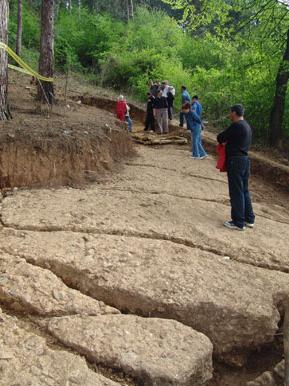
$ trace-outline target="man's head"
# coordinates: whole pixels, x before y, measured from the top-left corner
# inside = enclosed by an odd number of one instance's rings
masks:
[[[192,99],[193,102],[197,102],[199,99],[197,95],[194,95]]]
[[[232,106],[230,110],[230,118],[232,122],[236,122],[240,120],[244,119],[244,107],[240,104],[236,104]]]
[[[182,85],[181,88],[182,91],[185,91],[186,90],[186,86]]]

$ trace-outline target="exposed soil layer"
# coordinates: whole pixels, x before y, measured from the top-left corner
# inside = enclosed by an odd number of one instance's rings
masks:
[[[51,111],[37,112],[37,106],[33,95],[34,89],[29,86],[22,86],[18,84],[11,84],[9,93],[11,109],[13,116],[13,120],[0,122],[0,188],[54,186],[73,185],[97,179],[101,173],[112,169],[113,165],[124,157],[133,155],[132,143],[125,126],[115,119],[112,114],[71,101],[66,104],[62,100],[58,101]]]

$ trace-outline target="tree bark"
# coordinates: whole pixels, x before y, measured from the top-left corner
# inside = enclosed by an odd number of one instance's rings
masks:
[[[289,386],[289,298],[287,298],[285,302],[285,315],[283,327],[284,345],[284,353],[285,363],[284,386]]]
[[[286,93],[287,91],[289,76],[289,29],[287,32],[287,39],[286,48],[284,54],[283,59],[279,67],[276,79],[276,84],[275,95],[272,108],[270,117],[269,130],[269,144],[273,146],[279,145],[282,138],[282,130],[284,117]]]
[[[134,17],[134,7],[133,0],[128,0],[129,17],[131,19],[135,18]]]
[[[6,120],[11,118],[7,100],[8,86],[8,57],[6,51],[0,48],[0,120]],[[8,0],[0,0],[0,41],[7,44],[8,21],[9,15],[9,9]]]
[[[18,15],[17,32],[16,47],[16,51],[17,55],[21,56],[22,44],[22,0],[18,0]]]
[[[126,0],[127,15],[127,19],[129,22],[129,20],[134,18],[134,7],[133,0]]]
[[[39,69],[39,73],[46,77],[53,77],[54,55],[54,0],[42,0],[41,19],[41,35],[40,50]],[[38,89],[38,99],[42,102],[46,102],[52,105],[54,101],[54,87],[52,82],[39,82]]]
[[[81,0],[78,0],[78,19],[80,22],[81,16]]]

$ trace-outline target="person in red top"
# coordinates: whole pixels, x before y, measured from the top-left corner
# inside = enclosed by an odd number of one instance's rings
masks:
[[[126,101],[123,95],[120,95],[118,98],[117,102],[116,109],[117,118],[122,121],[125,121],[125,118],[127,110],[127,106]]]

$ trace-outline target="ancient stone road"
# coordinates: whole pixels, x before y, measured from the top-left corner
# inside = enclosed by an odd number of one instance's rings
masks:
[[[212,373],[212,350],[217,358],[227,363],[241,365],[249,351],[272,341],[278,329],[282,300],[289,291],[289,208],[278,193],[253,179],[257,224],[254,230],[235,232],[226,229],[221,225],[229,216],[230,210],[228,198],[226,176],[216,171],[214,160],[195,161],[190,159],[189,151],[171,147],[157,149],[138,147],[138,157],[127,161],[121,171],[105,181],[82,190],[70,189],[19,191],[1,201],[2,226],[0,237],[0,304],[2,308],[0,328],[0,386],[6,386],[20,382],[21,386],[30,385],[125,385],[129,382],[149,386],[199,386],[207,383]],[[19,382],[19,371],[23,375]]]

